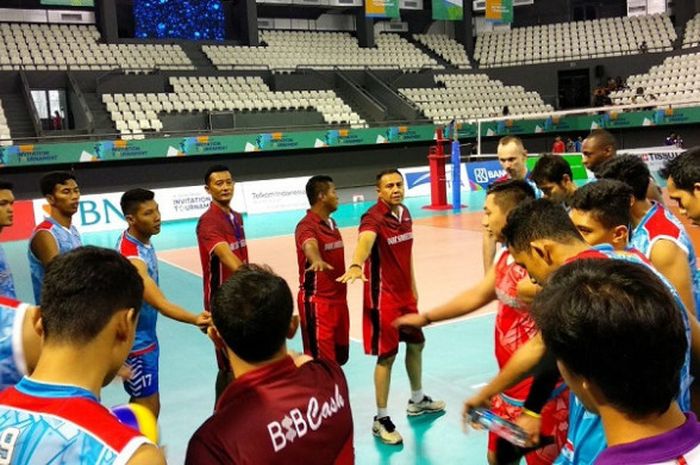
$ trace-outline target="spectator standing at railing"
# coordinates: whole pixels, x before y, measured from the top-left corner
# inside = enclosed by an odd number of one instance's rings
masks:
[[[555,153],[560,154],[565,152],[566,150],[566,146],[565,144],[562,140],[560,136],[557,136],[552,146],[552,153]]]
[[[683,141],[681,137],[676,133],[672,132],[666,137],[665,141],[665,145],[670,146],[674,146],[678,148],[682,148],[683,146]]]
[[[63,125],[62,122],[62,118],[60,112],[56,109],[52,118],[52,126],[54,130],[61,130]]]

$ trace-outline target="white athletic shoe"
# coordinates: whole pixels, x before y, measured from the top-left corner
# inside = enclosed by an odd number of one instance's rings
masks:
[[[399,434],[389,416],[383,417],[378,419],[375,415],[372,429],[372,433],[380,439],[384,444],[393,445],[401,444],[403,440],[400,434]]]
[[[412,416],[416,416],[425,414],[438,413],[444,411],[446,406],[445,402],[441,400],[434,400],[428,396],[426,394],[420,402],[414,402],[411,400],[408,401],[407,411],[407,415]]]

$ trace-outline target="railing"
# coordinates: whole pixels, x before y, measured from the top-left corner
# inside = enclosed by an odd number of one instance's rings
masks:
[[[30,113],[30,117],[32,121],[37,137],[43,137],[43,130],[42,123],[32,96],[31,94],[31,90],[28,79],[24,71],[20,71],[21,87],[24,98]]]
[[[700,100],[688,100],[669,99],[665,100],[660,100],[638,104],[616,105],[570,110],[532,113],[507,116],[475,119],[466,121],[468,124],[477,124],[477,155],[481,155],[481,130],[482,124],[503,121],[516,121],[576,115],[593,115],[599,113],[607,113],[622,112],[630,110],[649,109],[656,109],[663,110],[681,106],[700,106]]]
[[[490,63],[483,63],[482,57],[473,59],[478,63],[478,69],[485,69],[507,67],[528,65],[536,65],[561,62],[566,62],[606,58],[610,58],[633,55],[642,55],[646,53],[657,53],[670,52],[674,50],[672,45],[664,47],[649,48],[646,52],[641,52],[637,49],[633,51],[624,52],[626,51],[617,50],[610,52],[593,52],[585,54],[580,53],[557,57],[538,58],[532,57],[528,59],[524,59],[501,61]]]
[[[94,117],[92,111],[87,104],[85,97],[77,81],[70,71],[66,73],[68,78],[68,82],[76,96],[80,106],[86,117],[87,121],[87,129],[89,133],[94,132],[95,126],[94,121]]]

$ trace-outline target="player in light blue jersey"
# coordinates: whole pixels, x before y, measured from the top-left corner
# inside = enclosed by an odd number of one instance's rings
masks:
[[[197,315],[188,311],[166,299],[159,287],[158,266],[156,254],[150,238],[159,233],[161,226],[160,213],[152,191],[141,189],[133,189],[124,193],[121,199],[121,208],[129,227],[119,238],[116,249],[136,267],[144,283],[144,301],[140,312],[135,341],[126,363],[130,367],[131,377],[124,382],[125,391],[131,396],[130,401],[144,405],[157,416],[160,410],[158,365],[159,351],[156,326],[158,312],[178,321],[192,324],[204,328],[210,324],[210,316],[208,312],[203,312]]]
[[[31,276],[36,305],[41,304],[41,290],[46,266],[58,255],[62,254],[81,246],[80,234],[72,224],[72,217],[78,211],[80,195],[80,191],[75,176],[68,172],[51,172],[42,177],[40,181],[41,191],[49,205],[50,215],[43,222],[36,226],[30,240],[28,253]]]
[[[538,160],[532,170],[531,177],[541,192],[543,197],[555,203],[561,203],[567,210],[571,199],[577,187],[573,180],[573,175],[570,164],[560,155],[548,154],[544,154]]]
[[[504,233],[512,254],[518,263],[525,267],[533,280],[545,284],[550,275],[563,265],[578,260],[591,259],[606,260],[611,258],[644,264],[651,269],[645,258],[635,251],[617,252],[608,244],[593,248],[587,244],[562,207],[543,200],[522,205],[510,214]],[[555,464],[593,464],[597,455],[606,447],[605,439],[599,417],[579,408],[572,395],[568,442]],[[479,393],[466,401],[465,410],[484,405],[489,396],[506,389],[529,373],[545,355],[546,349],[540,333],[522,347],[496,377]],[[677,387],[679,403],[683,409],[690,409],[689,389],[691,380],[689,370],[690,352],[686,351],[685,361]],[[672,286],[665,280],[669,292],[677,297],[677,307],[683,311],[682,317],[686,325],[685,344],[689,347],[691,327],[698,328],[696,319],[690,317]],[[535,427],[519,421],[530,432],[536,431]],[[584,195],[586,191],[578,190],[575,197]],[[574,197],[571,207],[580,206]],[[664,281],[661,275],[656,273],[660,280]],[[593,236],[604,236],[594,232]]]
[[[0,233],[4,227],[12,226],[13,222],[13,208],[15,199],[12,191],[13,185],[8,182],[0,181]],[[16,292],[13,278],[4,250],[0,246],[0,295],[14,299],[16,298]]]
[[[692,242],[679,220],[662,205],[646,198],[646,194],[649,184],[649,169],[639,157],[632,155],[622,155],[607,161],[599,168],[598,174],[600,178],[614,179],[624,182],[632,188],[634,196],[630,211],[633,228],[630,239],[630,245],[638,250],[647,257],[658,271],[668,279],[678,292],[686,307],[695,314],[700,305],[700,273],[697,269],[696,256]]]
[[[93,247],[82,247],[55,258],[47,268],[43,290],[44,300],[35,324],[42,335],[43,346],[36,367],[30,376],[22,378],[16,386],[5,389],[0,395],[0,413],[1,463],[9,465],[46,465],[61,464],[84,465],[165,465],[165,460],[160,450],[136,430],[122,423],[107,409],[99,403],[101,388],[111,381],[123,363],[133,344],[139,309],[143,292],[143,282],[132,265],[115,251]]]
[[[589,465],[593,464],[679,464],[696,463],[700,438],[693,413],[686,414],[678,397],[678,386],[688,355],[686,312],[678,308],[678,299],[669,292],[669,288],[649,266],[617,260],[577,260],[561,267],[550,277],[545,287],[533,302],[532,313],[541,331],[546,345],[556,359],[563,378],[574,394],[571,409],[574,431],[558,463]],[[611,448],[592,457],[589,449],[592,435]],[[681,434],[679,429],[686,424],[691,428]],[[661,439],[671,432],[665,445]]]
[[[681,212],[685,216],[696,226],[700,225],[700,147],[693,147],[682,154],[671,160],[669,160],[661,171],[661,176],[667,180],[667,191],[670,198],[676,201]]]

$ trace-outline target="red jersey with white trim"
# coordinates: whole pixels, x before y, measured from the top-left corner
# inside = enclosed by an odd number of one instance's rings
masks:
[[[507,249],[503,248],[499,253],[495,262],[496,284],[495,289],[498,300],[498,308],[495,325],[495,353],[499,368],[503,367],[517,350],[534,336],[539,331],[529,312],[529,306],[518,299],[517,286],[520,281],[529,277],[526,269],[515,263]],[[504,392],[507,396],[520,400],[526,400],[533,379],[529,377]]]
[[[380,200],[361,217],[359,232],[370,231],[376,233],[376,238],[371,251],[369,259],[365,262],[364,273],[368,280],[365,284],[365,307],[377,308],[379,298],[390,298],[399,304],[408,301],[412,302],[416,299],[413,295],[411,273],[411,259],[413,239],[412,224],[412,218],[407,208],[401,204],[398,217],[393,214],[391,208],[384,201]]]
[[[197,225],[196,231],[203,274],[204,292],[204,309],[210,310],[210,299],[218,289],[232,274],[229,268],[225,266],[214,252],[214,248],[221,243],[226,244],[236,257],[244,264],[248,264],[248,254],[242,217],[239,213],[232,210],[230,215],[213,203],[210,207],[200,218]]]
[[[331,218],[326,221],[313,211],[308,210],[306,216],[297,224],[295,235],[299,274],[300,292],[304,294],[304,298],[316,297],[334,301],[346,301],[346,284],[337,282],[336,279],[342,275],[345,269],[344,248],[342,237],[335,221]],[[305,271],[309,264],[303,251],[303,246],[305,242],[313,239],[317,241],[320,254],[323,261],[331,265],[334,269],[321,272]]]
[[[297,367],[290,356],[245,374],[232,382],[218,401],[215,413],[194,434],[188,445],[186,465],[354,465],[353,426],[347,386],[344,374],[336,363],[324,360],[314,360]]]
[[[24,377],[15,387],[11,387],[0,393],[0,437],[2,441],[2,463],[16,465],[45,465],[51,463],[81,465],[114,465],[126,463],[141,445],[153,444],[137,431],[123,424],[88,391],[76,386],[41,382]]]

